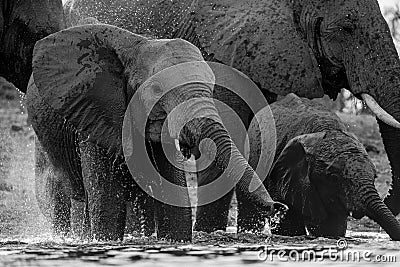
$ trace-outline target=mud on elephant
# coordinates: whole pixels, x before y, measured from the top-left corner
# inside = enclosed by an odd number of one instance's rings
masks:
[[[351,133],[347,131],[347,127],[338,117],[323,106],[304,98],[300,98],[292,93],[284,98],[270,105],[275,120],[277,141],[277,151],[272,168],[264,183],[274,200],[281,201],[289,206],[289,211],[277,227],[273,231],[278,234],[285,235],[306,235],[306,228],[310,234],[316,236],[345,236],[348,214],[358,219],[366,215],[380,224],[393,240],[400,240],[400,224],[379,196],[374,184],[376,176],[376,169],[360,141]],[[249,129],[249,164],[254,167],[265,162],[259,162],[260,138],[261,130],[265,133],[271,131],[269,127],[270,123],[261,117],[259,123],[253,121]],[[238,198],[238,206],[239,210],[238,223],[242,230],[261,230],[263,220],[254,207],[242,198]]]
[[[248,0],[244,1],[228,0],[219,1],[203,0],[185,1],[181,0],[169,1],[137,1],[69,0],[65,6],[65,12],[71,22],[77,18],[93,17],[103,22],[123,27],[137,33],[141,33],[166,38],[184,38],[199,47],[206,60],[217,61],[234,67],[246,74],[259,86],[269,101],[275,101],[277,95],[285,95],[292,92],[307,98],[321,97],[326,94],[335,99],[341,88],[346,87],[357,97],[364,100],[377,116],[386,151],[392,167],[393,183],[390,195],[385,201],[394,214],[400,213],[400,145],[397,141],[400,137],[399,123],[392,119],[400,120],[400,96],[399,83],[400,63],[387,25],[381,14],[377,0],[357,0]],[[199,208],[198,222],[202,225],[198,230],[210,231],[218,229],[225,229],[225,215],[223,211],[230,199],[228,196],[212,205]],[[198,177],[200,184],[208,183],[207,178]],[[207,221],[212,216],[215,222],[221,222],[217,226]],[[247,121],[249,114],[238,114]]]
[[[127,197],[145,196],[141,202],[147,217],[147,234],[151,234],[155,226],[158,236],[178,240],[190,240],[192,230],[190,202],[186,188],[179,197],[184,205],[177,206],[161,203],[146,195],[135,183],[126,168],[122,150],[122,128],[125,113],[133,96],[137,96],[137,101],[130,111],[140,115],[150,113],[142,122],[133,121],[133,140],[143,136],[147,147],[138,152],[135,143],[131,149],[145,158],[147,148],[152,163],[167,181],[186,187],[184,171],[171,165],[167,158],[176,155],[174,140],[179,140],[180,147],[202,151],[200,144],[204,138],[214,141],[216,169],[227,170],[230,179],[237,181],[244,194],[256,205],[264,208],[264,214],[268,215],[274,208],[274,203],[257,176],[234,145],[221,121],[212,99],[212,72],[195,46],[181,39],[150,39],[110,25],[98,24],[70,28],[46,37],[37,43],[34,50],[33,71],[27,94],[27,102],[29,118],[37,135],[37,193],[42,211],[52,220],[56,232],[68,232],[70,228],[70,207],[79,202],[86,202],[86,226],[90,231],[90,237],[98,239],[122,239],[124,231]],[[135,179],[146,179],[147,169],[153,169],[139,160],[135,164]],[[255,179],[262,186],[250,193],[248,189],[250,182]],[[176,79],[184,81],[171,91],[168,87]],[[139,123],[146,123],[145,131],[141,132]],[[165,70],[177,67],[174,72],[169,74]],[[154,214],[157,218],[156,225],[152,224]],[[178,66],[185,63],[187,67],[183,69]],[[228,165],[230,158],[234,164]]]
[[[28,84],[29,78],[32,72],[32,55],[34,46],[37,41],[48,35],[61,30],[64,26],[62,0],[38,1],[23,0],[19,1],[11,0],[0,0],[0,75],[12,83],[23,92],[25,92]]]

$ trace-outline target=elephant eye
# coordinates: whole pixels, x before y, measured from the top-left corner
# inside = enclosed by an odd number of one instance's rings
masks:
[[[340,26],[340,29],[347,33],[351,34],[354,33],[358,19],[357,14],[356,16],[355,12],[351,12],[347,14],[342,21],[343,21]]]
[[[151,90],[154,95],[158,97],[162,95],[163,93],[162,85],[160,83],[156,82],[152,82],[150,86]]]
[[[355,26],[352,24],[348,23],[344,23],[341,27],[340,29],[349,34],[353,34],[355,29]]]

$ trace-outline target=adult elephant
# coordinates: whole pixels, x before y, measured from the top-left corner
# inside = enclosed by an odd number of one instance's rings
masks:
[[[272,169],[264,182],[273,199],[281,201],[289,206],[289,211],[277,227],[273,227],[274,233],[282,235],[306,235],[307,231],[314,236],[345,236],[347,225],[347,217],[350,215],[357,219],[366,215],[380,224],[393,240],[400,240],[400,224],[392,213],[383,202],[375,188],[376,168],[367,153],[363,145],[352,133],[348,132],[347,127],[338,116],[330,111],[325,107],[308,99],[301,98],[293,94],[289,95],[274,103],[270,107],[275,119],[277,151]],[[254,167],[267,162],[259,162],[259,151],[262,143],[261,132],[265,134],[271,131],[269,122],[260,116],[256,115],[261,118],[259,123],[252,122],[249,128],[249,164]],[[247,210],[239,209],[238,221],[243,230],[261,230],[263,222],[256,208],[250,206]]]
[[[291,92],[303,97],[312,98],[320,97],[327,93],[332,99],[336,97],[341,88],[346,87],[357,97],[364,100],[377,116],[385,148],[389,158],[392,170],[392,188],[385,202],[395,215],[400,211],[400,145],[397,141],[400,137],[399,123],[400,117],[400,96],[399,83],[400,63],[387,25],[381,14],[377,0],[306,0],[247,0],[243,1],[229,0],[216,1],[206,0],[144,1],[71,0],[66,7],[67,17],[94,17],[100,21],[120,26],[137,33],[149,34],[159,37],[178,37],[186,39],[200,48],[205,59],[218,61],[238,69],[250,77],[261,89],[268,100],[275,100],[276,95],[285,95]],[[230,197],[228,196],[219,202],[199,208],[196,229],[208,231],[225,228],[226,222],[224,210],[229,203]],[[207,183],[208,174],[199,176],[199,185]]]
[[[215,157],[217,170],[225,170],[231,180],[238,181],[239,186],[253,204],[263,207],[266,215],[274,209],[274,203],[258,178],[233,143],[222,123],[212,99],[213,72],[205,62],[198,48],[183,39],[169,39],[165,40],[149,39],[111,25],[97,24],[69,28],[42,39],[35,46],[33,62],[33,72],[27,92],[27,105],[29,118],[38,137],[37,154],[37,191],[39,203],[44,213],[51,219],[56,231],[68,232],[70,228],[70,207],[77,201],[85,202],[91,238],[108,240],[123,239],[127,197],[143,196],[142,204],[148,217],[149,235],[151,231],[152,215],[157,215],[157,236],[186,241],[191,240],[191,211],[184,172],[167,161],[176,153],[174,138],[181,145],[201,152],[200,141],[205,138],[213,141],[216,146]],[[164,188],[158,184],[158,177],[150,177],[152,166],[143,161],[147,147],[153,165],[168,181],[184,187],[177,195],[178,203],[151,203],[151,198],[136,186],[123,164],[122,141],[126,146],[125,155],[138,154],[137,161],[133,161],[134,177],[145,183],[145,188],[150,187],[155,194]],[[134,115],[132,138],[121,139],[124,115],[127,110]],[[135,144],[143,132],[146,147]],[[262,186],[251,192],[249,188],[251,180]],[[165,122],[168,135],[163,139],[164,127]],[[129,104],[134,95],[137,102]],[[165,148],[160,144],[165,141]]]
[[[61,30],[64,26],[62,0],[53,0],[41,1],[23,0],[19,1],[11,0],[0,0],[0,75],[12,83],[23,92],[25,93],[32,70],[32,55],[34,46],[37,41],[48,35]]]

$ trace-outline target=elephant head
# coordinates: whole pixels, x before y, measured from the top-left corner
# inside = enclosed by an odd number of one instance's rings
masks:
[[[218,60],[237,68],[246,74],[265,90],[284,96],[291,92],[307,98],[321,97],[324,93],[335,99],[341,88],[348,88],[358,99],[363,99],[377,117],[386,151],[392,167],[393,178],[391,194],[385,201],[395,214],[400,213],[400,145],[398,141],[400,137],[400,92],[399,88],[400,62],[388,27],[382,15],[377,0],[362,1],[358,0],[287,0],[283,1],[275,0],[264,1],[258,0],[239,1],[225,0],[221,2],[209,1],[201,1],[195,14],[195,32],[201,46],[207,54]],[[192,36],[191,31],[186,31]]]
[[[350,213],[356,220],[366,215],[380,224],[393,240],[400,240],[400,224],[381,199],[375,187],[376,170],[363,145],[352,133],[347,132],[346,127],[336,115],[324,107],[307,99],[300,98],[293,94],[289,95],[271,105],[277,131],[277,153],[274,160],[274,164],[264,183],[274,199],[283,202],[293,209],[295,214],[300,214],[301,218],[295,217],[299,221],[303,221],[312,234],[321,235],[340,236],[345,234],[347,217]],[[262,120],[260,125],[254,119],[249,128],[250,154],[249,162],[252,167],[258,163],[257,152],[260,141],[260,132],[266,132],[270,131],[267,123]]]
[[[166,122],[171,139],[178,139],[181,145],[195,151],[201,140],[207,138],[212,140],[216,146],[216,160],[218,168],[226,169],[231,179],[238,180],[239,185],[249,198],[263,207],[266,212],[270,212],[274,203],[263,185],[251,193],[248,189],[251,181],[262,183],[233,143],[222,123],[212,99],[213,86],[205,81],[211,81],[212,71],[204,61],[198,48],[183,39],[149,39],[111,25],[99,24],[95,25],[86,25],[70,28],[51,35],[39,41],[35,46],[33,64],[33,81],[42,99],[64,118],[86,139],[106,149],[110,155],[122,156],[122,128],[124,116],[131,99],[135,95],[139,101],[135,103],[134,111],[138,113],[149,112],[145,134],[145,138],[157,142],[161,141],[162,125]],[[178,70],[168,76],[160,75],[158,80],[150,79],[168,68],[190,63],[187,68]],[[184,79],[189,76],[200,77],[203,82],[188,80],[172,90],[168,87],[174,79]],[[227,168],[231,156],[233,163]],[[140,125],[135,120],[132,125]],[[198,118],[198,114],[202,114],[202,118]]]
[[[201,46],[207,54],[242,71],[259,84],[261,88],[282,96],[292,93],[309,98],[320,97],[326,94],[335,99],[341,88],[348,88],[356,97],[363,98],[380,119],[392,126],[400,126],[392,119],[400,120],[399,111],[395,109],[399,97],[396,89],[396,79],[399,69],[399,60],[387,24],[382,16],[376,0],[361,1],[305,0],[282,1],[274,0],[267,1],[253,0],[241,1],[225,0],[217,4],[212,1],[201,1],[196,8],[195,31]],[[383,107],[386,113],[379,106]]]
[[[312,234],[319,235],[344,235],[346,228],[342,226],[340,220],[346,221],[348,213],[358,220],[366,215],[380,224],[393,240],[400,240],[400,224],[379,196],[374,184],[376,176],[376,169],[359,141],[349,134],[341,132],[317,132],[296,137],[290,140],[275,163],[267,180],[268,190],[277,194],[276,199],[284,202],[301,214],[306,225]]]
[[[24,0],[20,1],[2,0],[0,4],[0,62],[3,62],[0,66],[0,76],[4,77],[12,83],[23,92],[25,92],[28,84],[29,78],[32,72],[32,55],[34,46],[37,41],[48,35],[58,31],[64,27],[63,17],[62,0],[40,1],[34,1]]]
[[[355,96],[365,101],[367,105],[377,116],[385,148],[391,164],[393,176],[393,187],[390,195],[385,201],[391,210],[397,215],[400,211],[400,163],[399,159],[400,153],[400,146],[398,140],[400,136],[399,124],[400,118],[400,93],[399,86],[400,62],[388,27],[381,14],[377,1],[373,0],[365,1],[292,1],[292,7],[295,21],[299,27],[299,33],[311,48],[317,60],[322,78],[322,87],[325,93],[334,98],[341,87],[348,88]]]

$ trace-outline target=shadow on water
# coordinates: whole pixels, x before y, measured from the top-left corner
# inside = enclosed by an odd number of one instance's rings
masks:
[[[111,243],[82,242],[73,239],[52,237],[48,224],[38,210],[34,193],[34,134],[28,124],[25,109],[19,105],[18,101],[0,100],[0,161],[0,266],[75,266],[108,265],[121,266],[135,264],[143,266],[187,266],[191,264],[202,266],[216,265],[229,266],[240,266],[244,264],[261,265],[269,264],[284,265],[295,262],[310,265],[322,259],[325,264],[340,263],[354,266],[359,262],[368,263],[369,259],[349,260],[330,258],[324,251],[337,248],[338,243],[336,239],[323,238],[270,236],[245,233],[240,234],[217,232],[211,234],[195,233],[193,242],[189,244],[173,243],[166,241],[127,235],[124,241]],[[400,260],[400,242],[394,242],[373,222],[366,218],[361,220],[350,220],[346,239],[342,240],[346,245],[345,251],[359,253],[370,252],[370,261],[377,262],[376,256],[396,256],[386,261]],[[230,212],[235,218],[235,210]]]

